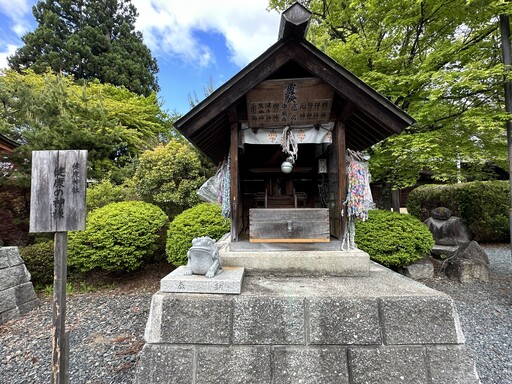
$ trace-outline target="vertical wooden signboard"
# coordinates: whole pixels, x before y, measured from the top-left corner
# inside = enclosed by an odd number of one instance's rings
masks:
[[[59,150],[55,151],[34,151],[32,158],[31,196],[30,215],[30,232],[55,232],[54,261],[54,287],[53,310],[51,384],[65,384],[69,382],[68,373],[69,351],[69,338],[65,330],[67,263],[67,231],[74,230],[85,230],[86,210],[86,180],[87,150]]]

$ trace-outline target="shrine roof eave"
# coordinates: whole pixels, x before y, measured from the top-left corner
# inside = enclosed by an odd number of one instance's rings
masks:
[[[341,116],[347,104],[351,104],[350,116],[345,116],[347,148],[362,150],[394,134],[398,134],[404,129],[414,123],[414,119],[390,101],[304,39],[289,38],[280,40],[178,120],[174,124],[175,128],[216,164],[225,158],[229,150],[230,126],[232,122],[239,121],[236,115],[236,106],[243,102],[246,94],[261,82],[271,78],[283,66],[292,62],[313,77],[318,78],[332,87],[338,101],[333,108],[335,115]]]
[[[1,134],[0,135],[0,148],[1,148],[7,151],[11,152],[16,148],[20,146],[21,144]]]

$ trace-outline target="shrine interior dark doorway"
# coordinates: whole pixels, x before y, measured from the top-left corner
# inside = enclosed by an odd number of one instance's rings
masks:
[[[240,153],[240,171],[243,218],[243,233],[247,234],[248,226],[249,209],[254,208],[327,208],[328,183],[327,172],[319,173],[319,159],[326,159],[327,144],[299,144],[298,156],[291,173],[282,173],[281,164],[287,159],[279,144],[268,145],[245,144]]]

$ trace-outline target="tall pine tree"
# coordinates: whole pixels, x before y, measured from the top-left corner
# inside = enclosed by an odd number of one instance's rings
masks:
[[[85,79],[97,79],[101,82],[125,87],[133,92],[147,96],[152,92],[159,89],[156,77],[158,66],[149,49],[144,45],[141,32],[135,31],[134,25],[137,15],[136,9],[130,0],[40,0],[33,9],[33,13],[39,26],[32,32],[27,33],[23,38],[25,45],[17,50],[9,59],[10,68],[20,71],[30,68],[37,73],[43,73],[49,68],[54,71],[73,75],[76,80]]]

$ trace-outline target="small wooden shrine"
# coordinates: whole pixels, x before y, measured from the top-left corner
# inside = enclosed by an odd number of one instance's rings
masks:
[[[347,190],[346,179],[345,152],[347,148],[360,151],[402,130],[414,122],[412,118],[355,76],[304,39],[311,17],[311,12],[296,2],[282,14],[278,41],[265,52],[175,123],[175,127],[192,143],[216,164],[230,157],[231,241],[305,243],[321,243],[342,237],[341,213]],[[280,142],[290,137],[292,131],[297,157],[284,152]]]

